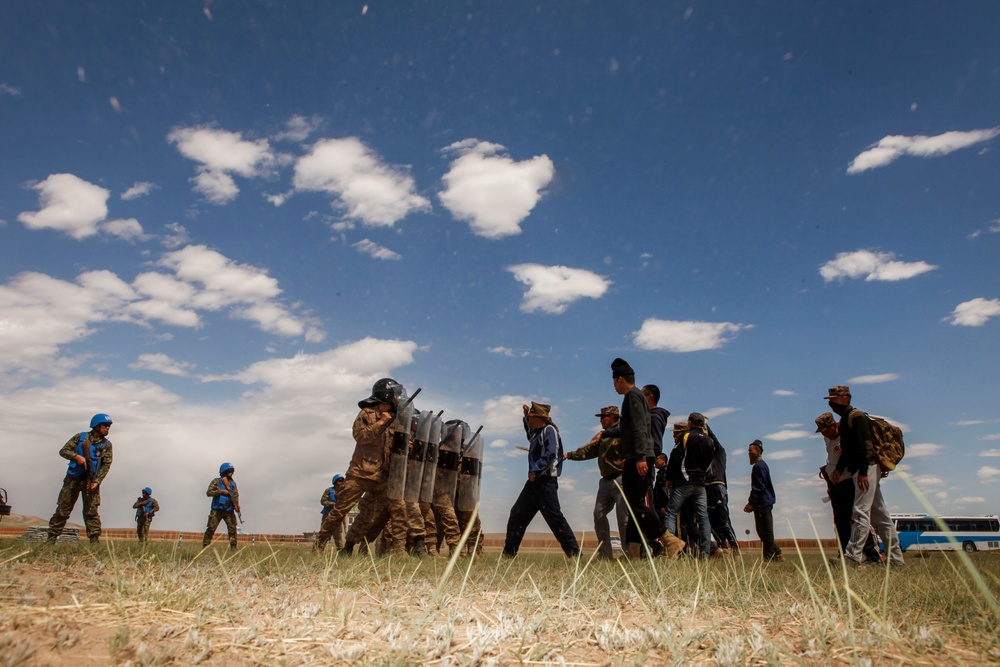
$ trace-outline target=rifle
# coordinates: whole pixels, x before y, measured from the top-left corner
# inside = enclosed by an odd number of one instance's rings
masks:
[[[404,409],[412,403],[416,397],[422,390],[422,388],[418,388],[404,403],[402,406],[397,406],[393,413],[397,415],[400,409]],[[380,429],[377,435],[380,436],[388,429],[392,422],[392,420],[385,423]]]
[[[241,514],[240,510],[234,505],[234,510],[239,520],[239,523],[242,524],[244,523]]]

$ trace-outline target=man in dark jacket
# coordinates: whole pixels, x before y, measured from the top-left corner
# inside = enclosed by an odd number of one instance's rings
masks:
[[[754,514],[755,526],[759,538],[762,542],[764,560],[780,562],[785,561],[781,550],[776,544],[774,538],[772,508],[776,501],[776,497],[771,479],[769,468],[762,458],[763,446],[761,440],[755,440],[748,446],[748,456],[752,466],[751,481],[751,492],[743,512]]]
[[[619,411],[617,406],[606,406],[596,415],[600,420],[602,431],[595,435],[589,442],[577,449],[564,455],[567,460],[581,461],[597,458],[601,477],[593,511],[596,537],[599,543],[598,558],[610,560],[614,557],[611,542],[608,514],[615,509],[619,534],[623,536],[627,521],[627,512],[619,486],[622,469],[622,459],[620,447],[620,438],[606,436],[604,432],[619,422]]]
[[[655,385],[649,384],[642,387],[642,393],[647,402],[650,414],[650,434],[653,442],[654,454],[657,457],[663,453],[663,438],[670,412],[664,408],[657,406],[660,399],[660,389]]]
[[[727,462],[726,451],[708,426],[707,431],[715,446],[715,452],[706,479],[706,489],[709,519],[711,523],[711,530],[720,549],[732,548],[736,553],[739,549],[739,544],[731,522],[728,504],[727,478],[726,473]]]
[[[852,406],[850,389],[846,386],[837,386],[829,389],[827,398],[829,407],[841,418],[838,424],[841,448],[841,455],[831,479],[834,484],[839,483],[846,473],[854,476],[855,490],[851,538],[843,555],[849,562],[861,567],[864,547],[872,526],[889,550],[889,563],[900,568],[904,562],[896,530],[879,487],[879,482],[882,471],[880,467],[868,415]]]
[[[690,500],[693,504],[698,523],[698,555],[703,558],[709,558],[711,551],[711,534],[705,486],[707,474],[715,452],[714,441],[707,435],[706,418],[700,413],[690,413],[688,424],[688,431],[675,449],[675,456],[682,456],[683,483],[674,486],[671,492],[665,519],[666,528],[677,541],[667,545],[667,557],[671,557],[671,553],[679,541],[682,550],[684,543],[677,538],[677,516],[682,506]]]

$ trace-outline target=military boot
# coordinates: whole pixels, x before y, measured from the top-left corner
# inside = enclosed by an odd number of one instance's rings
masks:
[[[424,537],[416,537],[413,542],[412,553],[413,557],[422,558],[428,556],[428,549],[427,549]]]
[[[350,541],[345,541],[344,546],[341,550],[337,551],[339,556],[348,557],[352,557],[355,543]]]

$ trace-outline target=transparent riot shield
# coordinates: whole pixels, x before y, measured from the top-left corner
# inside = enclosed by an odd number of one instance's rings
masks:
[[[419,501],[423,476],[423,470],[425,463],[425,456],[430,436],[430,432],[433,421],[433,413],[429,411],[417,411],[414,420],[415,425],[408,458],[404,495],[405,503],[415,503]]]
[[[484,445],[480,433],[481,427],[472,437],[470,441],[466,443],[461,462],[459,473],[458,491],[455,506],[456,510],[469,512],[475,509],[479,501],[479,495],[482,472],[482,462]]]
[[[469,430],[468,424],[460,420],[448,420],[442,427],[442,435],[438,455],[437,469],[433,497],[433,504],[443,507],[454,507],[461,457],[462,444]]]
[[[387,488],[387,497],[392,500],[402,500],[404,496],[408,459],[409,446],[411,437],[414,408],[411,402],[407,402],[406,390],[400,386],[397,395],[397,414],[392,426],[394,433],[391,444],[389,474]]]
[[[437,472],[437,463],[443,423],[439,414],[433,416],[430,433],[425,452],[423,472],[419,502],[432,503]]]

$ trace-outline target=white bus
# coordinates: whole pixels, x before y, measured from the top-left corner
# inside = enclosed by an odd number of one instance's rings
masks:
[[[893,514],[892,518],[899,536],[900,546],[903,551],[914,550],[935,551],[963,549],[967,552],[973,552],[981,550],[1000,550],[1000,518],[996,515],[970,516],[946,516],[936,517],[925,514]],[[942,530],[939,522],[943,523],[947,530]]]

